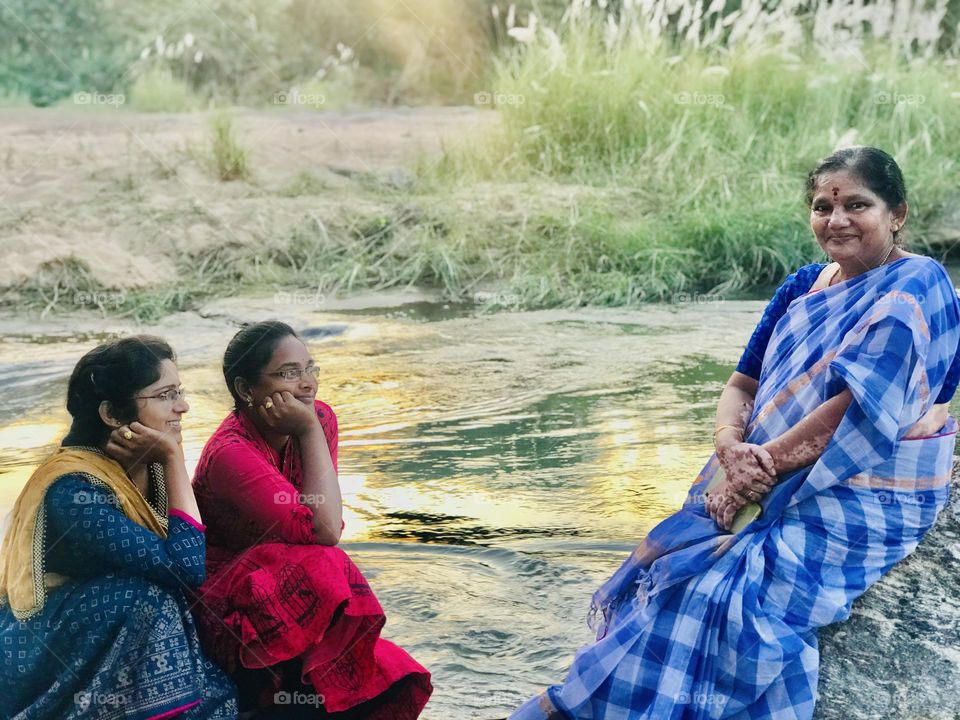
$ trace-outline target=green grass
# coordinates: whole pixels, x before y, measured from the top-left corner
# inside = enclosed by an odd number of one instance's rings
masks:
[[[546,41],[503,57],[495,71],[500,122],[490,130],[447,147],[439,158],[420,159],[413,181],[398,186],[373,173],[331,184],[307,170],[296,170],[271,193],[279,204],[310,196],[339,202],[339,213],[298,210],[279,221],[251,218],[259,236],[249,244],[230,242],[178,257],[178,286],[129,293],[114,311],[146,319],[223,294],[303,287],[327,294],[415,285],[439,289],[448,300],[469,300],[479,291],[500,290],[526,307],[631,304],[682,299],[696,293],[730,298],[775,284],[800,265],[824,258],[810,232],[802,194],[806,173],[840,143],[874,144],[894,154],[905,172],[911,209],[907,229],[910,249],[944,259],[958,235],[954,222],[960,202],[960,78],[957,65],[939,55],[917,61],[881,42],[866,43],[860,60],[826,64],[811,46],[795,47],[791,56],[772,48],[696,48],[634,36],[606,45],[599,22],[567,25],[559,40],[560,53]],[[250,182],[249,156],[229,114],[220,114],[200,158],[220,179],[237,181],[250,197],[271,192]],[[16,292],[40,310],[69,306],[71,288],[89,288],[91,274],[79,266],[23,284]],[[173,208],[171,222],[187,221]]]
[[[30,98],[26,94],[8,89],[0,88],[0,108],[17,108],[30,107]]]
[[[583,23],[562,35],[562,59],[544,42],[501,62],[495,90],[505,102],[498,107],[502,122],[488,134],[450,148],[438,162],[421,170],[422,180],[438,189],[507,182],[596,188],[567,223],[543,233],[536,227],[525,229],[523,270],[504,278],[531,304],[622,304],[644,299],[667,299],[680,292],[734,293],[777,282],[799,265],[824,258],[811,236],[802,196],[806,173],[843,138],[884,148],[896,157],[906,175],[911,211],[908,227],[914,251],[939,255],[931,240],[960,201],[960,136],[953,130],[960,125],[960,78],[955,64],[941,57],[910,62],[880,43],[867,43],[862,61],[825,66],[811,48],[791,59],[774,49],[678,49],[662,42],[625,42],[606,49],[599,24]],[[624,204],[621,191],[631,192],[633,203]]]
[[[355,102],[365,105],[466,102],[484,83],[491,56],[504,32],[492,22],[490,0],[361,0],[317,2],[277,2],[273,0],[213,0],[201,3],[185,0],[157,3],[150,0],[93,0],[77,5],[49,0],[13,0],[0,7],[0,94],[21,94],[38,106],[48,106],[79,91],[127,94],[136,109],[173,112],[193,109],[197,98],[219,104],[270,108],[277,94],[286,93],[294,86],[313,83],[328,99],[327,108]],[[519,0],[520,11],[547,6],[559,17],[563,0]],[[350,48],[350,58],[345,58],[341,48]]]
[[[236,136],[232,116],[222,111],[214,116],[211,123],[210,156],[214,170],[221,181],[229,181],[247,178],[250,174],[247,150],[241,145]]]
[[[306,170],[303,170],[287,181],[278,189],[277,194],[283,197],[298,197],[308,195],[318,195],[328,190],[328,183],[314,173]]]
[[[174,77],[170,70],[154,68],[136,78],[130,88],[130,108],[137,111],[150,112],[182,112],[197,109],[202,105],[201,100],[184,80]]]

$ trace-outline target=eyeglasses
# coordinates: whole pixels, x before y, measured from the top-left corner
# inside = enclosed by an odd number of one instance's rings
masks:
[[[320,371],[319,367],[314,364],[303,369],[297,368],[291,368],[269,373],[267,375],[281,378],[287,381],[299,381],[305,372],[315,379],[319,377]]]
[[[173,404],[180,400],[185,400],[186,396],[186,390],[182,388],[178,388],[176,389],[168,389],[156,395],[148,396],[134,396],[138,399],[156,399]]]

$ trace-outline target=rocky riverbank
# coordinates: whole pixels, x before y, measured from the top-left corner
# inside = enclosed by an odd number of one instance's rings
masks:
[[[960,481],[957,474],[960,463],[955,459],[950,501],[916,551],[857,600],[850,618],[820,632],[821,664],[816,720],[960,720],[960,592]]]

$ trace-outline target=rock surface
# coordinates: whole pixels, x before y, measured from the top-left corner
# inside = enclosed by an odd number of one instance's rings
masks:
[[[956,457],[950,500],[915,552],[894,568],[855,602],[850,619],[823,629],[820,633],[821,665],[816,720],[960,720],[960,546],[960,482]]]

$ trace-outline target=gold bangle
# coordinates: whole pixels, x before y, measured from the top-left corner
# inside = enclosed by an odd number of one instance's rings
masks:
[[[740,439],[743,440],[744,436],[744,431],[741,427],[733,425],[727,424],[716,427],[713,437],[714,443],[716,443],[717,436],[720,431],[726,428],[730,428],[738,431],[740,435]]]

